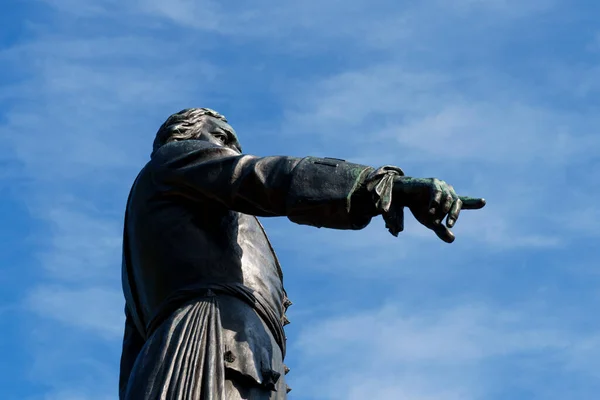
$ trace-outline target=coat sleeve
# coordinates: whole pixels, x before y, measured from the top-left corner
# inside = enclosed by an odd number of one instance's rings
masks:
[[[248,155],[241,155],[230,149],[216,146],[204,141],[188,140],[166,144],[156,152],[148,166],[152,172],[154,180],[162,194],[183,196],[193,201],[214,201],[231,210],[258,216],[284,216],[299,224],[338,229],[363,229],[378,212],[364,187],[365,178],[375,169],[363,165],[348,163],[343,160],[311,157],[300,158],[281,156],[259,157]]]

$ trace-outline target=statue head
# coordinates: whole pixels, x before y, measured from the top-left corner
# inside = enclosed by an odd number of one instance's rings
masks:
[[[161,126],[157,132],[153,145],[153,153],[157,151],[160,147],[170,142],[186,140],[203,140],[208,141],[216,145],[230,148],[240,153],[242,150],[236,134],[223,115],[209,108],[190,108],[171,115]]]

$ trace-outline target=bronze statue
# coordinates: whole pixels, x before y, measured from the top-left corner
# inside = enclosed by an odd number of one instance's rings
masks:
[[[284,381],[288,369],[284,364],[286,340],[283,329],[288,322],[285,314],[290,302],[283,287],[282,272],[277,258],[257,217],[283,216],[296,223],[335,229],[363,229],[376,215],[382,215],[390,232],[395,236],[403,230],[404,208],[409,208],[416,219],[450,244],[454,239],[451,229],[462,209],[479,209],[485,205],[485,200],[458,196],[450,185],[440,180],[408,178],[399,167],[385,166],[377,169],[332,158],[257,157],[243,154],[235,132],[222,115],[210,109],[196,108],[184,110],[169,117],[157,132],[151,159],[141,171],[134,183],[127,203],[124,232],[122,275],[126,318],[120,373],[120,398],[130,400],[182,400],[285,399],[289,390]]]

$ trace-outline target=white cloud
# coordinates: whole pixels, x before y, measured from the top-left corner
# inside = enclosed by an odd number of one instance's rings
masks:
[[[489,306],[447,304],[432,310],[415,305],[416,291],[431,292],[432,301],[442,295],[431,288],[452,274],[457,287],[465,280],[475,286],[486,279],[484,274],[509,274],[516,257],[538,269],[560,249],[570,252],[561,271],[565,271],[585,255],[569,251],[574,237],[598,235],[594,223],[597,138],[595,109],[563,106],[571,99],[590,100],[599,87],[592,67],[568,65],[540,67],[532,81],[516,65],[504,66],[504,54],[530,51],[527,46],[512,51],[514,44],[533,40],[521,31],[541,18],[550,26],[554,14],[568,10],[555,1],[476,0],[407,2],[387,1],[328,1],[232,3],[142,0],[129,2],[59,0],[45,3],[56,12],[32,20],[28,40],[0,53],[0,61],[21,74],[0,95],[0,102],[8,104],[0,131],[6,145],[1,151],[26,189],[19,195],[43,225],[32,229],[44,274],[26,290],[27,307],[58,332],[49,344],[36,349],[36,381],[54,382],[47,399],[99,399],[116,392],[116,354],[103,366],[92,364],[106,344],[116,352],[122,328],[123,299],[119,289],[121,217],[127,190],[137,169],[147,159],[153,134],[168,113],[190,105],[225,105],[239,114],[249,102],[264,113],[252,116],[275,133],[279,121],[288,137],[268,136],[256,147],[267,154],[276,140],[287,141],[279,151],[342,157],[372,165],[399,164],[409,174],[439,176],[453,184],[461,194],[482,195],[490,201],[483,211],[463,213],[455,230],[458,241],[449,247],[407,215],[407,230],[397,239],[390,236],[379,219],[363,232],[318,231],[281,221],[267,223],[277,249],[287,254],[284,269],[335,290],[338,279],[348,276],[370,293],[365,310],[303,322],[299,340],[290,335],[291,358],[302,360],[289,379],[296,380],[293,395],[313,399],[488,399],[501,378],[514,383],[522,372],[531,377],[558,353],[561,366],[585,378],[594,367],[596,335],[569,330],[569,318],[546,320],[574,289],[565,287],[559,297],[549,297],[541,316],[528,309],[508,311]],[[514,291],[526,298],[523,276],[514,276],[514,286],[492,287],[489,297],[501,302]],[[383,296],[377,285],[398,280],[387,306],[369,308]],[[59,360],[82,372],[76,378],[54,375]],[[76,336],[89,340],[78,353],[64,351]],[[300,304],[310,296],[312,287],[296,287]],[[101,390],[89,391],[99,374],[103,376]],[[510,372],[493,370],[492,366],[509,364]],[[252,142],[253,132],[240,132],[242,139]],[[541,394],[540,384],[523,384]],[[353,294],[345,294],[340,303],[351,302]],[[466,276],[481,265],[479,276]],[[38,265],[26,272],[39,275]],[[468,287],[465,297],[479,289]],[[594,305],[580,304],[585,311]]]
[[[402,61],[332,76],[315,83],[293,98],[292,106],[296,111],[288,116],[288,124],[296,132],[303,130],[314,136],[317,144],[319,134],[331,137],[345,144],[342,140],[376,149],[385,144],[384,155],[395,151],[403,156],[413,151],[434,161],[485,161],[514,167],[535,162],[541,167],[561,166],[576,157],[593,157],[590,148],[599,141],[593,133],[597,118],[592,114],[564,111],[513,99],[526,98],[531,88],[512,86],[496,96],[496,89],[508,82],[494,82],[497,77],[491,70],[488,76],[482,76],[479,71],[464,71],[451,75],[434,71],[411,72],[402,66]],[[487,88],[485,93],[475,94],[473,87]],[[468,79],[474,80],[461,88],[461,83]]]
[[[114,395],[103,394],[98,394],[97,391],[89,390],[60,390],[51,393],[45,396],[43,400],[114,400]]]
[[[559,3],[554,0],[535,0],[524,2],[516,0],[462,0],[450,2],[442,0],[438,0],[437,3],[452,9],[459,13],[470,12],[480,12],[489,13],[495,17],[502,16],[508,18],[519,18],[546,11]]]
[[[317,319],[305,324],[294,348],[296,356],[300,359],[300,371],[295,370],[297,393],[305,398],[336,399],[387,398],[412,400],[419,399],[495,399],[499,395],[492,365],[505,365],[509,368],[515,368],[533,378],[541,373],[535,366],[550,360],[560,359],[556,376],[566,372],[575,353],[582,358],[576,361],[580,367],[593,360],[593,355],[583,353],[593,334],[586,336],[569,329],[568,325],[556,326],[556,320],[569,317],[540,313],[539,307],[524,306],[514,310],[503,310],[475,304],[442,305],[438,308],[407,309],[392,302],[377,309],[370,309]],[[517,375],[512,375],[500,384],[505,387],[519,384]],[[527,363],[530,358],[536,360],[534,364]],[[577,344],[582,338],[587,345]]]
[[[231,23],[227,18],[227,14],[220,10],[217,2],[206,0],[199,1],[185,0],[171,0],[166,2],[158,0],[142,0],[136,2],[138,10],[145,12],[149,15],[161,17],[182,26],[203,30],[219,32],[227,30]]]
[[[93,217],[87,213],[65,208],[55,208],[47,211],[43,218],[50,223],[50,232],[46,240],[42,245],[45,249],[40,255],[42,265],[50,274],[51,278],[57,279],[81,282],[85,280],[104,280],[117,281],[120,269],[122,237],[122,222],[111,218]]]
[[[565,345],[565,341],[559,333],[547,331],[528,324],[527,316],[517,312],[499,312],[483,306],[469,305],[456,308],[437,310],[422,310],[416,314],[411,311],[404,311],[393,305],[387,305],[378,310],[370,310],[347,317],[335,317],[309,329],[304,328],[299,344],[303,349],[303,354],[312,357],[328,357],[333,354],[360,348],[362,355],[368,357],[372,354],[383,363],[394,363],[408,365],[418,365],[422,363],[433,363],[441,365],[475,363],[487,358],[518,352],[535,350],[548,347],[561,347]]]
[[[334,44],[344,44],[345,48],[381,49],[402,53],[407,43],[412,48],[433,49],[431,44],[446,40],[440,33],[448,30],[466,32],[464,22],[470,21],[469,29],[489,30],[490,26],[506,24],[520,18],[531,17],[549,10],[557,3],[552,0],[534,0],[526,2],[507,0],[464,0],[457,2],[434,0],[418,2],[400,2],[389,0],[366,1],[358,0],[347,2],[337,0],[276,3],[268,0],[255,1],[250,5],[240,1],[229,3],[225,6],[215,1],[172,0],[164,2],[153,0],[139,0],[122,3],[106,0],[100,2],[60,0],[47,3],[61,12],[79,16],[102,18],[139,25],[156,27],[167,22],[181,28],[220,35],[221,40],[233,37],[239,40],[276,44],[279,52],[308,54],[325,51]]]
[[[29,308],[43,318],[56,320],[70,328],[75,327],[93,334],[97,334],[106,339],[116,339],[121,337],[124,323],[124,302],[122,294],[113,288],[108,289],[100,287],[78,287],[73,289],[57,285],[42,285],[33,289],[29,295],[27,301]]]

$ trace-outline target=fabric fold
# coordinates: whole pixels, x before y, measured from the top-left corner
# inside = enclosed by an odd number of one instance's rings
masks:
[[[392,235],[396,236],[404,230],[404,211],[402,206],[397,205],[393,205],[392,200],[394,183],[396,176],[404,176],[403,169],[393,166],[383,166],[370,173],[365,182],[367,190],[372,194],[375,207],[382,216],[388,230]]]
[[[170,399],[191,400],[223,400],[225,395],[225,369],[223,357],[223,340],[220,314],[216,296],[208,296],[199,301],[190,302],[176,311],[155,330],[146,342],[133,367],[134,372],[128,385],[125,397],[128,400],[149,399],[166,400]]]

